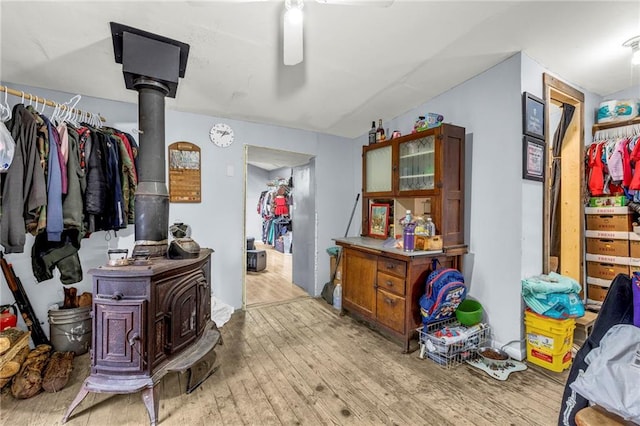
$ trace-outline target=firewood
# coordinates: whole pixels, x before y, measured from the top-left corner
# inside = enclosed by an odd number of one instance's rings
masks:
[[[28,347],[29,343],[30,332],[27,331],[22,332],[22,336],[13,342],[10,349],[0,356],[0,369],[8,362],[12,360],[18,352],[20,352],[24,347]]]
[[[12,395],[16,398],[21,399],[29,398],[37,394],[42,389],[42,373],[45,367],[49,357],[51,346],[47,345],[38,345],[35,349],[30,352],[22,366],[18,374],[14,376],[11,388]]]
[[[0,332],[0,355],[3,354],[10,349],[14,342],[18,340],[22,337],[24,333],[23,331],[13,327],[10,327]]]
[[[30,351],[29,346],[24,346],[17,354],[0,369],[0,379],[7,379],[7,381],[12,377],[19,372],[22,365],[26,359]]]
[[[92,293],[88,292],[83,292],[78,298],[77,306],[79,307],[83,307],[92,306]]]
[[[68,352],[55,352],[51,357],[43,375],[42,388],[47,392],[56,392],[63,389],[66,385],[73,369],[73,361],[75,354],[72,350]]]

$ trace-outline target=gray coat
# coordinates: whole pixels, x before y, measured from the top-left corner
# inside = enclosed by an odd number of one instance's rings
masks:
[[[13,161],[4,178],[0,211],[0,243],[4,248],[6,253],[22,253],[24,249],[26,229],[25,224],[37,221],[37,210],[47,204],[47,197],[44,171],[40,163],[40,158],[36,142],[37,132],[37,126],[35,118],[22,104],[17,104],[13,110],[12,119],[5,123],[16,143],[16,148]]]

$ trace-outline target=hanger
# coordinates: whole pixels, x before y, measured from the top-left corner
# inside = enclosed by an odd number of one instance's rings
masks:
[[[6,121],[10,119],[12,115],[12,113],[11,109],[8,104],[7,99],[7,89],[5,86],[4,93],[4,103],[0,105],[0,121]]]

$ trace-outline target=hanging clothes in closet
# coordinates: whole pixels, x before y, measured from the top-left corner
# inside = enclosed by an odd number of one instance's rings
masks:
[[[640,128],[636,126],[628,126],[617,129],[596,131],[593,143],[586,147],[585,156],[585,169],[588,191],[591,196],[624,195],[631,201],[640,202],[640,167],[636,166],[640,163],[640,145],[637,141],[640,137]]]
[[[15,104],[10,118],[5,124],[15,143],[14,157],[6,172],[1,174],[0,189],[2,196],[0,204],[0,242],[6,253],[23,253],[26,232],[36,236],[32,251],[32,266],[35,277],[40,282],[51,279],[53,269],[58,267],[62,284],[72,284],[82,280],[82,271],[78,255],[81,239],[96,231],[117,231],[135,222],[134,197],[137,186],[137,173],[135,169],[135,159],[137,155],[137,143],[131,135],[112,128],[98,128],[95,123],[90,124],[60,117],[55,114],[50,118],[30,106]]]
[[[263,221],[262,232],[262,242],[274,246],[284,252],[283,240],[292,230],[292,225],[289,207],[291,204],[292,192],[287,179],[276,179],[275,181],[267,183],[270,189],[261,193],[258,202],[257,211],[261,216]]]

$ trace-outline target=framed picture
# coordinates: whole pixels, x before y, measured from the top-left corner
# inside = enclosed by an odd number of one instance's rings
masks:
[[[543,100],[527,92],[524,92],[523,97],[523,134],[540,139],[545,140],[545,104]]]
[[[369,221],[369,236],[371,237],[385,239],[387,238],[388,231],[389,213],[389,204],[379,204],[373,203],[370,208]]]
[[[523,179],[533,180],[542,182],[544,178],[546,152],[545,151],[545,142],[529,136],[524,136],[523,141],[523,162],[522,167]]]

